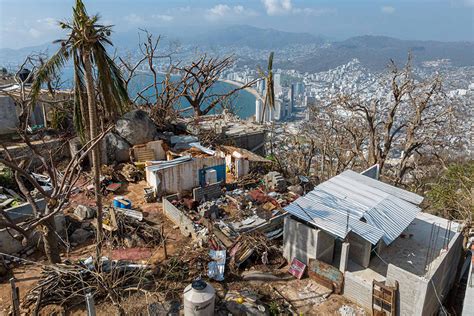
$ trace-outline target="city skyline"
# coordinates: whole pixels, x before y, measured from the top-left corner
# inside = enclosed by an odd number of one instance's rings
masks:
[[[238,1],[214,0],[197,1],[181,0],[174,1],[164,0],[157,1],[141,0],[132,2],[123,0],[115,1],[102,0],[86,2],[90,14],[100,13],[103,24],[113,24],[116,33],[135,31],[141,28],[147,28],[179,36],[187,31],[198,32],[205,32],[217,27],[240,24],[293,32],[303,32],[324,36],[331,40],[340,40],[359,35],[382,35],[405,39],[452,41],[474,41],[474,0],[464,0],[436,1],[430,0],[402,1],[329,1],[285,0]],[[0,0],[0,48],[18,48],[43,44],[61,37],[65,34],[57,25],[57,21],[66,19],[74,1],[43,0],[39,1],[27,0],[22,1]]]

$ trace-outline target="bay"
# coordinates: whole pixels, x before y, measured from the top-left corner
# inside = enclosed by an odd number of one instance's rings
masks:
[[[229,108],[230,111],[242,119],[247,119],[255,115],[255,103],[256,99],[253,94],[245,90],[240,90],[227,100],[224,105],[219,103],[209,114],[218,114],[222,112],[223,106]],[[143,90],[143,88],[153,83],[153,78],[151,74],[141,73],[132,79],[129,85],[129,95],[132,100],[136,97],[137,93]],[[214,85],[208,92],[210,94],[224,94],[237,87],[226,82],[218,81]],[[62,78],[64,81],[63,88],[72,88],[73,78],[73,67],[65,67],[62,74]],[[183,109],[189,107],[189,104],[185,98],[181,97],[175,106],[176,109]],[[164,74],[158,74],[158,81],[162,81],[164,78]],[[178,80],[178,76],[173,76],[171,80]],[[204,103],[202,108],[205,108],[209,103]],[[191,115],[191,111],[183,114],[186,115]],[[153,92],[150,88],[148,96]],[[162,90],[160,86],[158,90]]]

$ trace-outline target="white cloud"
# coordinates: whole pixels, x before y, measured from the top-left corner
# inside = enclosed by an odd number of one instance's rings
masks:
[[[321,15],[335,12],[335,9],[327,8],[321,8],[303,7],[305,8],[294,7],[291,0],[261,0],[265,8],[267,14],[271,16],[290,14],[302,15],[313,16],[319,16]]]
[[[392,6],[385,6],[381,7],[381,9],[382,13],[389,14],[393,14],[395,12],[395,8]]]
[[[143,17],[138,15],[134,13],[132,13],[126,16],[125,15],[125,20],[130,23],[135,24],[140,24],[144,22],[145,21]]]
[[[335,13],[336,11],[335,9],[329,8],[294,8],[292,12],[295,14],[301,14],[311,16],[320,16],[326,14]]]
[[[230,18],[243,17],[256,16],[257,14],[256,12],[241,5],[231,6],[224,4],[219,4],[207,10],[206,18],[209,20],[216,20],[224,18]]]
[[[34,38],[39,38],[42,34],[42,32],[35,28],[30,28],[28,31],[29,34]]]
[[[268,15],[280,15],[284,14],[289,13],[292,11],[292,4],[291,0],[262,0],[263,5],[264,4],[266,11]]]
[[[48,18],[39,19],[36,21],[40,24],[46,27],[47,28],[51,29],[58,28],[58,20],[54,18],[50,17],[46,17]]]
[[[156,19],[160,20],[164,22],[169,22],[175,19],[174,18],[174,17],[170,15],[165,14],[162,14],[158,15],[153,15],[152,17]]]

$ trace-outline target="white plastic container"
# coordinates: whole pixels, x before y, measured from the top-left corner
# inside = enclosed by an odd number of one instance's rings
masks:
[[[215,297],[215,289],[211,285],[207,283],[203,280],[196,280],[191,284],[186,287],[184,291],[184,316],[210,316],[214,315]]]

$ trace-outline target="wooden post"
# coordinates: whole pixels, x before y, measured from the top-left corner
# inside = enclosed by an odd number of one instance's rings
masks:
[[[19,294],[19,290],[16,286],[15,282],[15,278],[11,278],[10,281],[11,288],[12,308],[12,315],[15,316],[19,316],[20,314],[20,309]]]
[[[163,243],[164,259],[167,260],[168,258],[166,244],[166,237],[164,231],[164,227],[162,224],[161,229],[161,235],[163,239]]]

